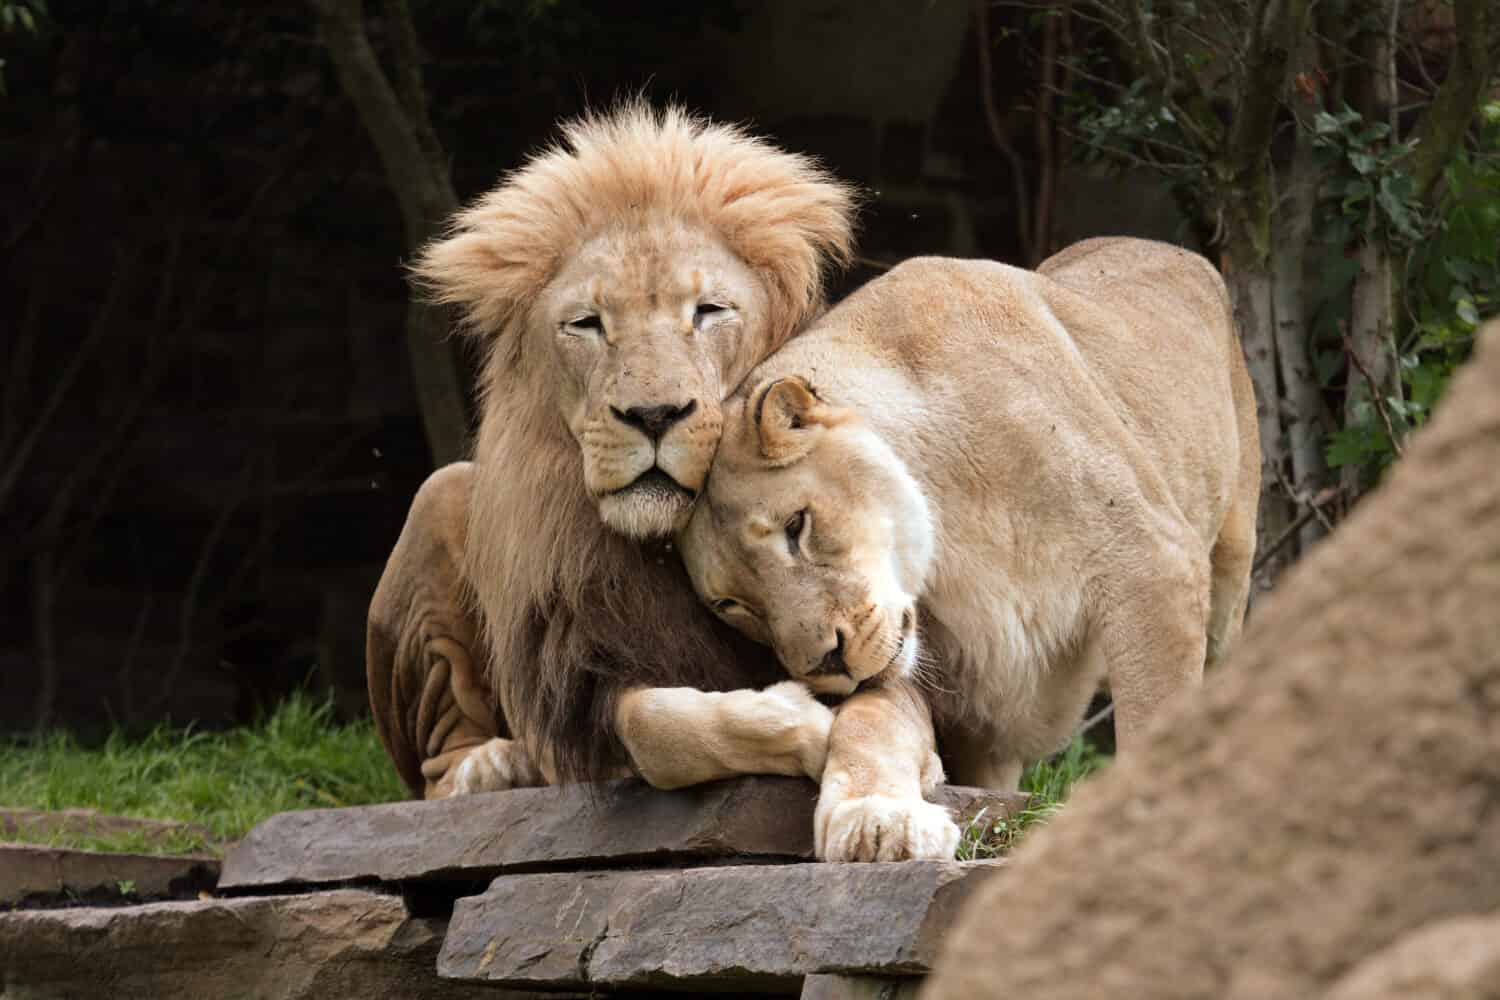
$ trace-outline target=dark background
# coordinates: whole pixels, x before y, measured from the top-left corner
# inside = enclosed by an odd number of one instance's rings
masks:
[[[306,5],[137,2],[54,2],[35,36],[4,38],[6,95],[0,98],[0,524],[0,730],[63,722],[85,733],[170,719],[216,726],[245,720],[298,685],[332,692],[343,714],[362,712],[364,609],[415,489],[431,467],[405,351],[404,239],[398,206],[360,119],[340,88]],[[1023,262],[1014,209],[1014,176],[982,107],[974,8],[965,0],[787,0],[633,4],[495,1],[413,3],[431,114],[461,199],[474,197],[551,137],[556,120],[637,92],[748,125],[865,187],[859,265],[839,283],[839,295],[907,255],[941,253]],[[1186,240],[1168,197],[1157,185],[1061,168],[1054,245],[1105,231]],[[1035,169],[1033,57],[1021,15],[992,8],[993,90],[1002,128],[1030,172]],[[365,12],[378,50],[383,42],[379,2]]]

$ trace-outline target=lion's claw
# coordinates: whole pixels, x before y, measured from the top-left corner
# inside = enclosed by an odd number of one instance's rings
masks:
[[[516,765],[512,755],[516,751],[513,739],[493,738],[472,750],[458,765],[452,778],[451,795],[460,795],[509,790],[517,785]]]

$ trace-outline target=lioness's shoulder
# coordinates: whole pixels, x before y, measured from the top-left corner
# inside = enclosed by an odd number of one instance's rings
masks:
[[[920,308],[933,301],[961,301],[967,298],[992,299],[1009,288],[1019,289],[1034,279],[1031,272],[995,260],[924,256],[906,259],[867,286],[874,294],[897,298]]]

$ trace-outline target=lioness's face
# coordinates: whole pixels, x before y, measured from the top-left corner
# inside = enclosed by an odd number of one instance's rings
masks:
[[[685,563],[701,598],[726,622],[774,649],[787,671],[822,693],[847,694],[869,678],[910,673],[919,653],[916,601],[932,559],[934,527],[922,491],[890,448],[849,412],[820,402],[801,385],[780,389],[790,380],[782,380],[768,392],[763,387],[726,405],[726,430],[704,496],[680,538]]]
[[[538,299],[531,318],[534,333],[549,342],[563,378],[560,399],[563,416],[582,452],[585,484],[607,525],[635,538],[664,535],[681,526],[704,483],[720,435],[722,399],[770,349],[768,298],[760,280],[715,237],[703,230],[673,226],[600,235],[575,253]]]

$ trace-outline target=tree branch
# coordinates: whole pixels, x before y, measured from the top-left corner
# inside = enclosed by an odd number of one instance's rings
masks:
[[[318,15],[321,36],[334,64],[342,88],[353,103],[380,158],[389,183],[401,208],[409,248],[418,246],[435,231],[440,222],[457,207],[457,197],[445,172],[425,155],[418,125],[414,123],[381,67],[365,30],[362,0],[309,0]]]
[[[1500,12],[1495,9],[1493,0],[1455,0],[1456,40],[1443,83],[1418,124],[1413,136],[1417,143],[1410,161],[1416,196],[1425,202],[1441,178],[1454,153],[1460,145],[1494,71],[1492,51],[1500,42]]]
[[[134,256],[121,254],[106,297],[94,319],[92,327],[65,367],[52,384],[52,389],[40,413],[14,452],[7,455],[4,471],[0,475],[0,510],[4,507],[30,457],[84,367],[109,331],[114,312],[120,301]]]
[[[993,141],[1010,165],[1017,204],[1018,233],[1026,259],[1030,262],[1037,260],[1031,224],[1031,205],[1023,161],[1009,139],[994,102],[992,62],[990,48],[992,44],[988,19],[988,0],[975,0],[976,28],[981,96],[986,120]]]
[[[380,157],[390,189],[401,210],[408,248],[416,249],[458,208],[458,201],[425,110],[415,32],[404,0],[387,0],[396,50],[396,65],[404,99],[398,96],[382,69],[365,31],[362,0],[307,0],[318,15],[320,32],[344,91],[352,101]],[[406,330],[409,357],[427,442],[436,465],[457,460],[464,452],[467,429],[463,383],[453,347],[446,339],[446,313],[414,297],[408,304]]]
[[[1343,340],[1344,349],[1352,364],[1365,380],[1372,401],[1388,435],[1397,458],[1404,457],[1404,452],[1400,438],[1396,432],[1385,402],[1384,395],[1376,379],[1360,356],[1351,337],[1347,333]]]
[[[435,164],[444,162],[444,153],[431,124],[422,72],[422,58],[415,27],[407,0],[384,0],[385,13],[391,38],[392,53],[398,91],[417,140],[429,160]]]
[[[1222,198],[1239,217],[1239,221],[1248,246],[1259,259],[1251,263],[1263,266],[1270,249],[1270,146],[1278,110],[1295,49],[1307,25],[1308,0],[1263,0],[1252,9],[1252,31],[1243,60],[1245,75],[1238,87],[1239,101],[1227,139],[1227,183]]]

